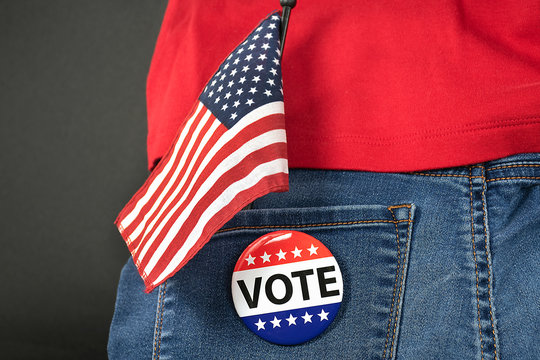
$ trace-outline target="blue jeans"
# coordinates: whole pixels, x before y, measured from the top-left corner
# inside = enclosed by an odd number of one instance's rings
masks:
[[[539,359],[540,346],[540,154],[522,154],[477,165],[409,174],[295,169],[290,173],[290,192],[268,195],[254,202],[253,209],[241,211],[179,272],[150,294],[143,293],[143,284],[131,260],[125,266],[121,274],[115,313],[111,327],[108,350],[111,359],[177,359],[190,358],[213,359],[289,359],[293,358],[360,359]],[[337,259],[343,275],[344,293],[341,308],[335,320],[322,335],[304,344],[289,347],[270,344],[251,332],[236,314],[231,297],[231,275],[239,255],[256,238],[277,229],[292,229],[308,233],[323,242]]]

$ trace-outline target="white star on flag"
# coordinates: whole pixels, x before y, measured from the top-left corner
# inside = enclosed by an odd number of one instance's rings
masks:
[[[321,321],[325,320],[329,320],[328,319],[329,312],[325,312],[324,309],[321,309],[321,313],[317,314],[320,318]]]
[[[259,319],[257,323],[253,323],[259,328],[256,330],[265,330],[265,329],[264,325],[265,327],[266,322],[264,322],[259,318]]]
[[[313,315],[311,315],[306,311],[304,316],[300,316],[304,319],[304,324],[308,322],[310,322],[311,324],[312,320],[311,319]]]

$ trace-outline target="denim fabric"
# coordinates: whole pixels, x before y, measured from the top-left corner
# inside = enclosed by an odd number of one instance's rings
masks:
[[[254,202],[253,208],[239,213],[180,271],[151,294],[143,294],[143,285],[130,259],[122,271],[108,348],[110,359],[288,359],[292,358],[353,359],[537,359],[540,349],[540,154],[522,154],[473,166],[406,174],[294,169],[290,173],[290,192],[268,195]],[[248,330],[234,310],[230,288],[232,271],[239,255],[256,238],[277,229],[292,229],[306,232],[323,242],[335,256],[343,272],[344,294],[342,306],[335,320],[323,334],[305,344],[290,346],[271,345]]]

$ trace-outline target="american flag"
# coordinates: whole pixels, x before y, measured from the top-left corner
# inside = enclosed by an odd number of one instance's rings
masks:
[[[181,126],[171,147],[144,184],[119,214],[115,222],[130,251],[148,292],[176,273],[181,268],[208,242],[212,235],[245,206],[257,198],[269,193],[288,191],[288,170],[279,43],[280,17],[274,12],[260,24],[225,60],[203,90],[192,112]]]

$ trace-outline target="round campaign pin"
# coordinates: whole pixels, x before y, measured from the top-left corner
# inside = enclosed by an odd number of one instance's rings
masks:
[[[334,319],[339,309],[343,294],[343,282],[340,270],[335,258],[322,243],[310,235],[296,231],[276,231],[260,237],[247,247],[236,263],[232,278],[232,297],[237,312],[247,327],[262,338],[275,344],[290,345],[303,343],[315,337],[324,331]]]

